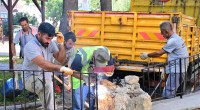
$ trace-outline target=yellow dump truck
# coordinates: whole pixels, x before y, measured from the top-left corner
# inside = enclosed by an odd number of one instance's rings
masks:
[[[166,13],[173,12],[181,12],[186,15],[191,16],[197,19],[196,23],[200,26],[200,21],[199,17],[200,13],[200,0],[131,0],[131,11],[142,12],[150,12],[148,13],[155,12],[168,12]]]
[[[141,12],[100,12],[78,11],[70,11],[69,14],[69,19],[71,31],[75,33],[77,38],[76,46],[77,48],[85,46],[95,46],[100,45],[107,46],[110,50],[113,56],[118,56],[118,60],[122,62],[119,66],[116,67],[116,70],[130,71],[141,72],[141,69],[145,67],[141,64],[148,61],[146,60],[144,61],[140,59],[140,53],[145,52],[152,52],[158,50],[162,48],[166,42],[166,39],[161,35],[160,31],[159,26],[162,22],[167,20],[172,22],[174,26],[174,31],[183,38],[187,46],[190,56],[195,54],[199,52],[200,39],[199,36],[200,31],[199,30],[195,23],[195,18],[185,15],[181,13],[150,13],[152,14]],[[163,57],[152,58],[152,62],[166,62],[166,55],[161,56]]]

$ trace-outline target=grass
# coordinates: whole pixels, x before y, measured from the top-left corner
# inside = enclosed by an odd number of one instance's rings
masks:
[[[3,63],[9,63],[9,56],[0,56],[0,62]],[[22,64],[23,60],[24,59],[18,59],[18,64]]]
[[[15,98],[15,100],[10,98],[6,98],[6,104],[7,106],[10,105],[18,104],[25,103],[25,97],[27,96],[28,92],[27,90],[23,90],[21,94]],[[13,72],[6,71],[2,72],[4,71],[0,71],[0,91],[2,89],[3,85],[3,81],[5,81],[5,82],[9,79],[13,77]],[[4,98],[2,94],[0,94],[0,106],[3,106],[4,104]],[[35,101],[33,100],[26,99],[26,103],[28,102]],[[4,78],[5,76],[5,80]]]

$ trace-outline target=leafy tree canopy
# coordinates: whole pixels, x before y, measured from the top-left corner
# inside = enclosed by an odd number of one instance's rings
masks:
[[[130,11],[130,8],[131,0],[112,0],[112,10],[115,11]]]
[[[59,20],[60,20],[62,13],[62,8],[63,4],[62,0],[49,0],[46,4],[46,10],[49,10],[45,12],[45,14],[46,18],[53,21],[54,26],[57,26]]]
[[[38,24],[37,18],[35,16],[31,16],[27,13],[19,12],[20,13],[15,13],[17,14],[13,15],[13,25],[19,25],[19,22],[18,22],[21,17],[27,17],[29,21],[29,24],[36,25]]]
[[[45,2],[45,9],[46,7],[45,11],[46,9],[45,14],[46,19],[53,21],[53,25],[56,27],[58,23],[58,21],[59,21],[62,14],[62,12],[63,0],[48,0],[48,2]],[[32,0],[24,0],[26,3],[27,4],[33,3]]]

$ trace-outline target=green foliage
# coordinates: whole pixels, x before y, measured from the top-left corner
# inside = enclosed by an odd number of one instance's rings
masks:
[[[6,37],[8,34],[8,22],[4,20],[3,23],[3,32]]]
[[[13,15],[13,25],[17,25],[20,23],[18,22],[21,17],[27,17],[29,21],[29,24],[36,25],[38,24],[37,19],[35,16],[31,16],[27,13],[19,12],[20,13],[16,13],[16,15]]]
[[[33,0],[22,0],[25,1],[27,5],[34,2],[31,1]]]
[[[27,13],[19,12],[20,13],[15,13],[17,14],[13,15],[13,25],[19,25],[19,22],[18,22],[21,17],[27,17],[29,21],[29,24],[36,25],[38,25],[38,22],[36,17],[34,16],[32,16]],[[5,21],[4,19],[3,23],[3,27],[4,35],[6,35],[7,37],[8,33],[8,21]]]
[[[28,91],[24,89],[24,90],[20,95],[16,97],[15,102],[14,101],[14,99],[12,99],[6,98],[6,105],[8,106],[9,105],[13,105],[15,103],[16,104],[18,104],[25,103],[24,100],[25,102],[24,97],[26,97],[28,95]],[[4,74],[2,70],[1,72],[0,70],[0,89],[1,89],[3,85],[3,81],[7,81],[9,79],[13,77],[13,72],[3,71],[5,72]],[[1,94],[0,97],[0,106],[4,106],[4,98]],[[26,99],[26,103],[28,102],[33,102],[33,100]],[[18,77],[20,78],[20,74]],[[5,76],[5,80],[4,78]]]
[[[131,0],[112,0],[112,10],[115,11],[130,11],[130,6]],[[89,0],[90,10],[95,11],[100,11],[101,10],[100,5],[100,0]],[[81,8],[81,5],[78,7]]]
[[[48,2],[45,2],[46,10],[45,8],[46,12],[45,10],[45,15],[46,19],[53,21],[53,24],[56,28],[58,24],[58,22],[60,19],[62,14],[63,0],[48,0]],[[27,5],[34,2],[31,1],[33,0],[23,0],[25,1]]]
[[[49,10],[45,12],[45,14],[46,18],[53,21],[54,26],[57,26],[58,23],[56,23],[60,20],[62,13],[62,8],[63,4],[62,0],[48,0],[50,1],[46,2],[46,10]],[[55,23],[57,24],[54,24]]]
[[[112,0],[112,10],[115,11],[130,11],[130,6],[131,0]]]
[[[0,56],[0,62],[3,63],[9,63],[9,57],[7,56]],[[18,64],[22,64],[23,60],[24,59],[18,59]]]
[[[100,0],[89,0],[90,8],[93,12],[93,10],[97,11],[100,11],[101,10],[100,5]]]

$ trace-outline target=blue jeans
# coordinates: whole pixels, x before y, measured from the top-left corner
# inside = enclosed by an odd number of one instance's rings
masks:
[[[94,110],[95,99],[94,88],[95,87],[91,86],[90,87],[83,84],[84,85],[82,85],[78,88],[77,89],[73,89],[73,110],[83,110],[84,108],[84,104],[86,100],[86,98],[90,99],[89,104],[90,110]],[[82,101],[82,106],[81,104]],[[81,90],[82,88],[82,92]]]
[[[163,90],[162,95],[162,97],[167,98],[172,98],[176,96],[176,92],[178,88],[180,85],[180,73],[175,73],[177,74],[173,73],[170,73],[167,79],[165,87]],[[185,73],[182,73],[182,77],[181,82],[184,82]]]

